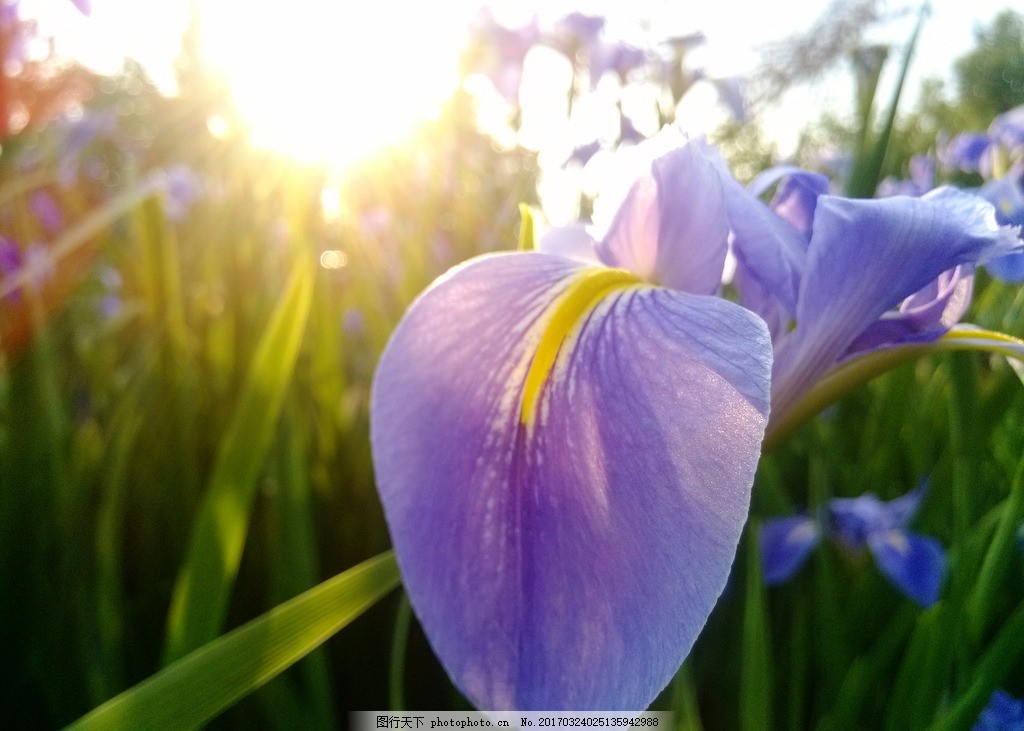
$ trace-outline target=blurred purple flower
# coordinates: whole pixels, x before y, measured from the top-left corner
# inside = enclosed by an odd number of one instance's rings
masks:
[[[969,172],[980,173],[984,168],[983,158],[991,151],[992,141],[986,134],[974,132],[966,132],[957,135],[949,142],[942,154],[942,161],[945,167]]]
[[[597,140],[592,141],[577,147],[573,150],[566,162],[574,162],[584,167],[589,161],[601,148],[601,143]]]
[[[100,315],[107,320],[115,319],[123,310],[123,301],[121,293],[123,282],[120,272],[112,266],[102,263],[97,269],[97,273],[103,292],[99,302]]]
[[[589,69],[591,89],[595,88],[605,73],[614,73],[623,84],[631,72],[646,65],[647,54],[644,50],[623,42],[604,42],[596,45],[592,50],[589,56]]]
[[[118,118],[116,113],[111,111],[88,112],[79,119],[64,119],[58,122],[59,127],[63,129],[64,135],[58,154],[58,163],[57,178],[60,186],[66,189],[75,187],[83,155],[90,145],[99,139],[111,137],[117,129]]]
[[[21,283],[13,287],[11,279],[28,277],[21,282],[26,281],[36,288],[42,287],[49,278],[53,276],[55,270],[47,246],[37,243],[30,244],[23,249],[11,238],[0,235],[0,289],[3,299],[13,302],[19,301],[22,293]]]
[[[153,173],[163,193],[163,202],[165,214],[170,221],[181,222],[188,210],[201,195],[203,191],[203,184],[201,179],[189,166],[182,164],[174,164]]]
[[[1024,731],[1024,700],[1015,697],[1001,690],[996,690],[992,695],[987,706],[982,711],[976,724],[972,727],[972,731]]]
[[[871,552],[879,569],[902,593],[926,608],[937,601],[945,573],[946,562],[945,551],[936,540],[910,532],[906,528],[919,507],[927,488],[926,482],[922,480],[917,489],[895,500],[884,502],[871,493],[855,498],[834,498],[827,506],[828,522],[824,529],[817,520],[802,515],[766,520],[761,529],[760,541],[764,580],[769,585],[781,583],[792,577],[803,564],[824,533],[850,550],[860,551],[866,548]]]
[[[64,224],[63,213],[51,195],[46,190],[37,190],[29,196],[29,207],[46,233],[52,236],[61,230]]]
[[[787,581],[797,572],[820,541],[821,529],[818,521],[806,516],[797,516],[769,519],[762,524],[759,537],[762,565],[762,573],[765,584],[771,586]]]
[[[82,14],[86,16],[90,16],[92,11],[92,5],[91,0],[70,0]]]
[[[629,117],[620,111],[620,120],[619,143],[638,144],[646,139],[645,135],[638,131]]]
[[[0,288],[5,286],[7,278],[20,272],[23,262],[23,255],[20,246],[11,238],[0,234]],[[3,299],[13,302],[20,300],[20,286],[6,294]]]
[[[365,318],[361,310],[356,307],[350,307],[344,311],[342,319],[342,327],[343,333],[346,337],[355,338],[362,337],[365,333]]]
[[[551,45],[572,59],[581,51],[594,48],[605,25],[605,17],[587,14],[575,11],[560,18],[553,23],[548,34],[548,40]]]
[[[497,91],[511,104],[517,104],[525,57],[531,48],[539,41],[541,36],[536,18],[527,26],[511,29],[506,27],[496,20],[491,9],[483,6],[478,14],[471,32],[478,42],[476,63],[479,67],[474,69],[489,79]]]
[[[744,80],[739,77],[729,77],[725,78],[708,78],[709,83],[713,85],[717,91],[721,102],[730,113],[735,121],[742,123],[747,120],[747,102],[743,87]]]
[[[879,185],[876,196],[880,198],[904,195],[918,197],[925,194],[936,186],[935,173],[935,165],[933,159],[927,155],[913,155],[909,163],[910,178],[906,180],[902,180],[891,177],[884,179]]]
[[[992,141],[1001,146],[1012,154],[1024,147],[1024,104],[1006,112],[996,117],[991,124],[988,131],[988,135]]]
[[[1015,226],[1024,226],[1024,192],[1021,187],[1024,182],[1024,166],[1018,164],[1007,176],[988,182],[979,189],[979,195],[993,204],[996,211],[997,220],[1006,225]],[[1001,280],[1012,283],[1024,283],[1024,252],[1015,252],[992,260],[985,266],[991,275]]]

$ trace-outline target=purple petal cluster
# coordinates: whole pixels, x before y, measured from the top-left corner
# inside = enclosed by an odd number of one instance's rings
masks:
[[[917,511],[927,489],[923,480],[918,488],[897,499],[885,502],[872,493],[855,498],[835,498],[829,502],[820,520],[802,515],[772,519],[761,525],[760,542],[764,580],[769,586],[785,582],[799,570],[823,536],[830,538],[852,551],[869,550],[878,568],[895,587],[922,606],[930,606],[938,600],[946,568],[945,551],[936,540],[907,530],[907,526]]]
[[[877,200],[854,200],[828,195],[828,181],[822,176],[789,168],[765,174],[752,183],[753,192],[765,191],[780,177],[773,199],[767,205],[743,192],[720,163],[717,168],[730,191],[731,248],[737,259],[736,282],[742,304],[761,315],[771,327],[776,356],[773,372],[773,422],[782,419],[817,381],[845,359],[875,349],[900,347],[935,340],[959,320],[969,303],[973,268],[1000,256],[1023,250],[1014,230],[999,226],[993,206],[976,196],[950,188],[940,188],[920,197],[894,197]]]

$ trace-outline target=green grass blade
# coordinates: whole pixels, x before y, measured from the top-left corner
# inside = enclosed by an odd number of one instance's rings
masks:
[[[886,728],[892,731],[911,728],[924,728],[933,718],[940,699],[948,681],[954,657],[954,644],[951,640],[955,635],[960,616],[956,609],[939,602],[919,615],[909,643],[904,652],[904,660],[896,676],[888,703],[888,715]]]
[[[1006,579],[1010,575],[1017,550],[1016,541],[1016,531],[1024,516],[1024,460],[1021,460],[1007,501],[994,536],[985,555],[974,589],[968,604],[968,620],[972,638],[980,640],[993,617],[992,612],[1000,609],[999,594],[1006,591]]]
[[[535,227],[534,214],[532,209],[529,205],[520,203],[519,208],[521,217],[521,221],[518,247],[520,251],[532,251],[536,248],[535,235]]]
[[[895,121],[902,92],[921,31],[930,12],[929,4],[925,3],[920,10],[917,23],[904,53],[900,74],[891,99],[884,126],[870,153],[859,155],[847,186],[847,196],[857,198],[868,198],[873,196],[878,184]]]
[[[401,597],[395,620],[390,659],[389,688],[389,709],[393,711],[400,711],[405,710],[405,702],[404,683],[406,659],[406,651],[412,615],[411,605],[407,594],[403,593]]]
[[[311,269],[305,264],[296,267],[261,339],[249,368],[236,409],[220,444],[209,485],[194,526],[187,557],[177,579],[170,607],[164,663],[171,662],[214,638],[222,628],[230,592],[237,574],[247,533],[251,508],[258,478],[268,452],[295,364],[309,312],[313,286]]]
[[[740,691],[740,728],[745,731],[766,730],[774,727],[773,720],[770,645],[771,638],[766,605],[766,590],[762,579],[758,536],[760,528],[758,523],[751,523],[747,536],[746,594],[744,607],[743,640]]]
[[[672,704],[671,709],[675,714],[675,728],[679,731],[703,731],[696,693],[688,664],[684,663],[682,667],[678,670],[672,682]]]
[[[932,727],[944,731],[970,728],[977,720],[992,694],[1005,680],[1009,672],[1024,654],[1024,604],[1020,604],[1006,623],[990,644],[985,654],[971,673],[973,681],[970,687],[958,700],[950,712]]]
[[[392,552],[388,551],[364,562],[325,582],[186,656],[94,710],[67,728],[77,731],[103,731],[109,729],[177,729],[194,728],[206,722],[299,660],[353,620],[392,590],[399,582],[398,568]]]

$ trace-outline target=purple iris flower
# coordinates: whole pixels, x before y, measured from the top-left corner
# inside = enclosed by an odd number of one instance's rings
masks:
[[[752,312],[713,296],[720,284],[728,237],[723,191],[698,147],[687,145],[659,158],[626,199],[616,223],[601,240],[595,263],[587,263],[540,251],[479,257],[448,272],[412,304],[382,355],[372,389],[371,434],[378,485],[407,592],[439,658],[465,695],[483,709],[634,709],[647,707],[678,669],[725,585],[744,521],[768,409],[771,350],[767,328]]]
[[[651,156],[598,235],[576,225],[543,237],[539,251],[482,256],[450,270],[416,300],[397,327],[379,362],[371,398],[371,439],[379,491],[408,595],[435,651],[457,686],[478,706],[487,709],[639,709],[650,703],[678,669],[725,585],[749,506],[750,490],[769,411],[773,339],[755,304],[780,308],[797,322],[789,333],[775,332],[784,406],[791,407],[873,322],[949,270],[975,261],[1003,240],[988,203],[950,190],[927,200],[851,201],[824,195],[816,177],[790,191],[789,206],[769,207],[731,177],[716,150],[671,130],[631,150]],[[742,307],[719,296],[730,241],[748,280]]]
[[[972,727],[972,731],[1021,731],[1024,727],[1024,700],[1015,697],[1001,690],[996,690],[992,695],[988,704],[982,711],[976,724]]]
[[[968,307],[973,266],[1023,248],[1014,230],[999,225],[991,205],[977,196],[943,187],[918,198],[900,196],[878,200],[851,200],[827,194],[828,182],[822,175],[786,168],[764,174],[752,183],[751,192],[761,193],[781,178],[771,204],[740,194],[742,189],[721,163],[717,167],[724,186],[731,190],[729,214],[733,248],[737,261],[736,281],[742,304],[763,316],[772,330],[775,353],[772,383],[772,428],[785,421],[811,388],[856,354],[932,342],[947,334]]]
[[[937,601],[945,572],[946,562],[945,551],[935,539],[907,531],[906,527],[916,512],[928,486],[923,480],[918,488],[895,500],[884,502],[871,493],[855,498],[835,498],[828,503],[828,519],[824,528],[818,520],[803,516],[791,516],[766,521],[761,527],[760,542],[764,580],[769,585],[781,583],[792,577],[801,567],[824,533],[851,550],[859,551],[868,548],[880,571],[903,593],[926,608]]]
[[[965,132],[956,136],[950,141],[943,154],[943,163],[947,168],[978,173],[986,167],[985,157],[991,152],[992,142],[987,134],[975,132]]]

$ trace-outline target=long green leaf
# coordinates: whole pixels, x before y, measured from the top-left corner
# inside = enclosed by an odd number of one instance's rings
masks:
[[[194,526],[187,558],[177,578],[168,618],[168,630],[164,661],[171,662],[214,638],[222,628],[230,592],[236,577],[244,546],[258,477],[265,461],[295,364],[309,312],[313,286],[311,269],[305,264],[296,267],[259,343],[248,371],[239,402],[220,445],[208,488]]]
[[[177,661],[143,682],[112,699],[69,726],[73,731],[103,731],[117,729],[187,729],[201,725],[305,656],[387,594],[398,584],[399,576],[393,553],[388,551],[340,574]]]
[[[860,154],[854,164],[854,169],[847,184],[847,196],[858,198],[873,197],[881,176],[881,172],[897,114],[899,103],[912,58],[925,21],[930,13],[930,6],[926,3],[921,7],[917,23],[904,53],[900,74],[891,99],[884,126],[872,149],[870,154]]]
[[[1005,680],[1009,672],[1024,654],[1024,604],[1020,604],[990,644],[986,652],[970,674],[973,681],[968,689],[957,701],[950,712],[932,727],[946,731],[969,728],[977,719],[992,694]]]
[[[750,524],[747,536],[747,549],[746,591],[744,608],[743,641],[740,692],[740,728],[749,731],[773,728],[773,697],[770,652],[771,635],[766,604],[766,591],[762,577],[759,546],[759,524],[755,522]]]

